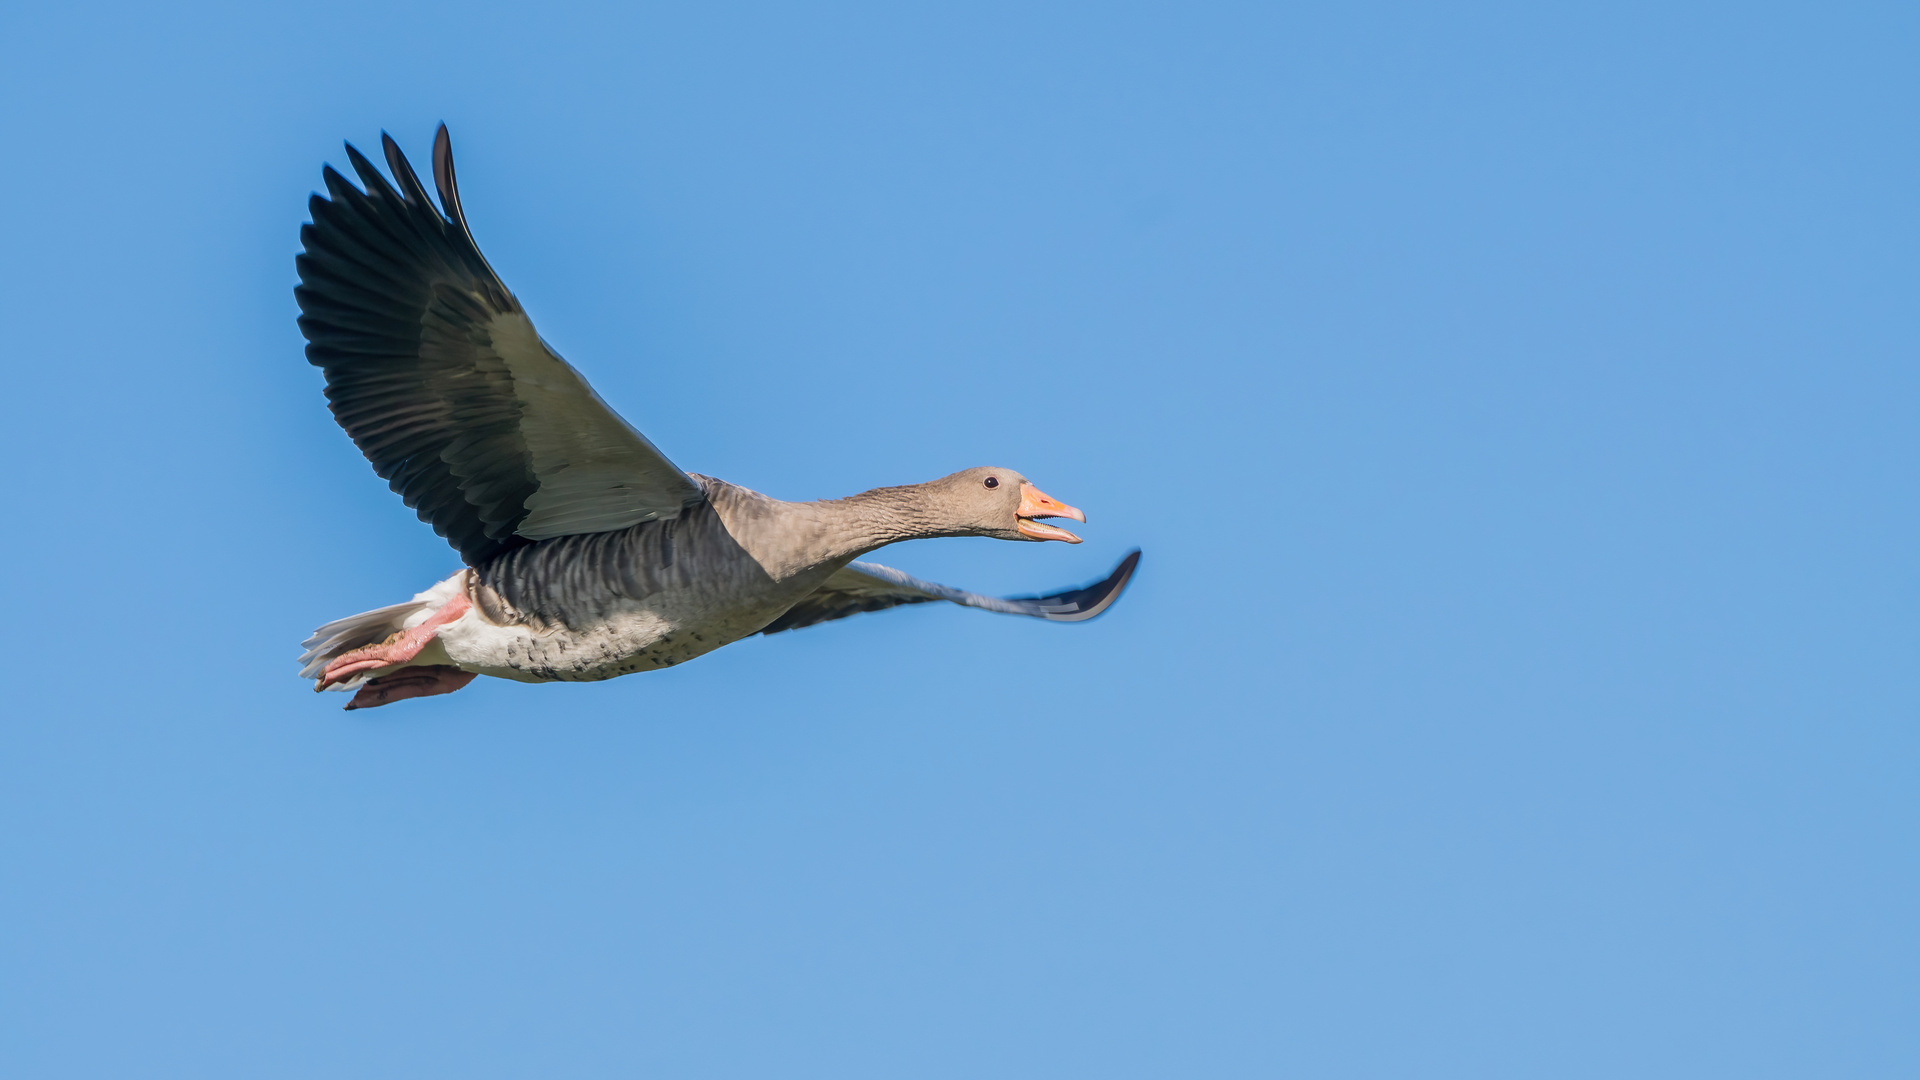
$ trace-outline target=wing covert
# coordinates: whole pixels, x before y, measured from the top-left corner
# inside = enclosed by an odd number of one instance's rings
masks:
[[[1039,597],[996,598],[930,582],[878,564],[855,562],[831,576],[823,585],[762,630],[762,635],[796,629],[869,611],[940,600],[996,612],[1070,622],[1089,620],[1106,610],[1122,593],[1138,564],[1141,552],[1137,549],[1129,553],[1104,580],[1076,589]]]

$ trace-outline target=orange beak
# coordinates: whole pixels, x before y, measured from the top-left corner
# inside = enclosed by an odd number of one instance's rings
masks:
[[[1081,543],[1081,538],[1064,529],[1038,523],[1033,519],[1045,517],[1068,518],[1082,522],[1086,520],[1082,511],[1051,498],[1030,483],[1023,482],[1021,489],[1022,500],[1017,510],[1018,531],[1024,535],[1037,540],[1058,540],[1070,543]]]

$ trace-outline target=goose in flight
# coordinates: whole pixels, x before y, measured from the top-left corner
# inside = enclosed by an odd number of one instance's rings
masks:
[[[1045,597],[999,599],[924,581],[857,558],[898,540],[954,536],[1077,543],[1081,538],[1040,518],[1086,519],[1006,467],[972,468],[922,484],[877,489],[837,500],[787,503],[711,477],[684,472],[599,397],[582,376],[548,346],[472,240],[459,200],[448,132],[442,125],[432,152],[438,210],[393,139],[382,136],[391,181],[349,143],[345,150],[364,192],[328,166],[323,173],[327,196],[312,195],[295,290],[308,361],[323,370],[331,411],[382,479],[459,552],[465,567],[410,600],[325,624],[305,644],[301,673],[321,690],[353,691],[349,710],[456,691],[481,674],[527,682],[598,680],[671,666],[756,633],[770,634],[870,611],[932,600],[1058,621],[1090,620],[1116,601],[1139,561],[1136,549],[1103,581]]]

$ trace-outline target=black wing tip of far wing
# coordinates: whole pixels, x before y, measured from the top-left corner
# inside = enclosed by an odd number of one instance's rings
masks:
[[[1129,583],[1140,561],[1142,550],[1137,548],[1127,554],[1106,578],[1081,588],[1047,596],[1012,598],[1020,602],[1030,604],[1038,609],[1035,614],[1052,621],[1086,621],[1100,615],[1116,601]]]

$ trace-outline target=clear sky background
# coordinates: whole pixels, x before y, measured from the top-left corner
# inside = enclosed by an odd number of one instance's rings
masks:
[[[0,5],[0,312],[5,328],[4,720],[0,722],[0,1071],[9,1077],[1910,1077],[1920,1071],[1920,514],[1919,10],[1910,4],[648,5],[342,4]],[[458,565],[333,426],[295,325],[293,254],[321,166],[391,130],[419,163],[448,121],[477,240],[551,341],[679,464],[786,498],[816,498],[1002,464],[1090,514],[1084,546],[928,541],[875,557],[934,580],[1006,594],[1081,584],[1143,546],[1132,590],[1097,622],[1056,626],[931,605],[738,644],[684,667],[584,687],[479,682],[455,695],[350,715],[294,677],[298,642],[319,622],[408,597]]]

